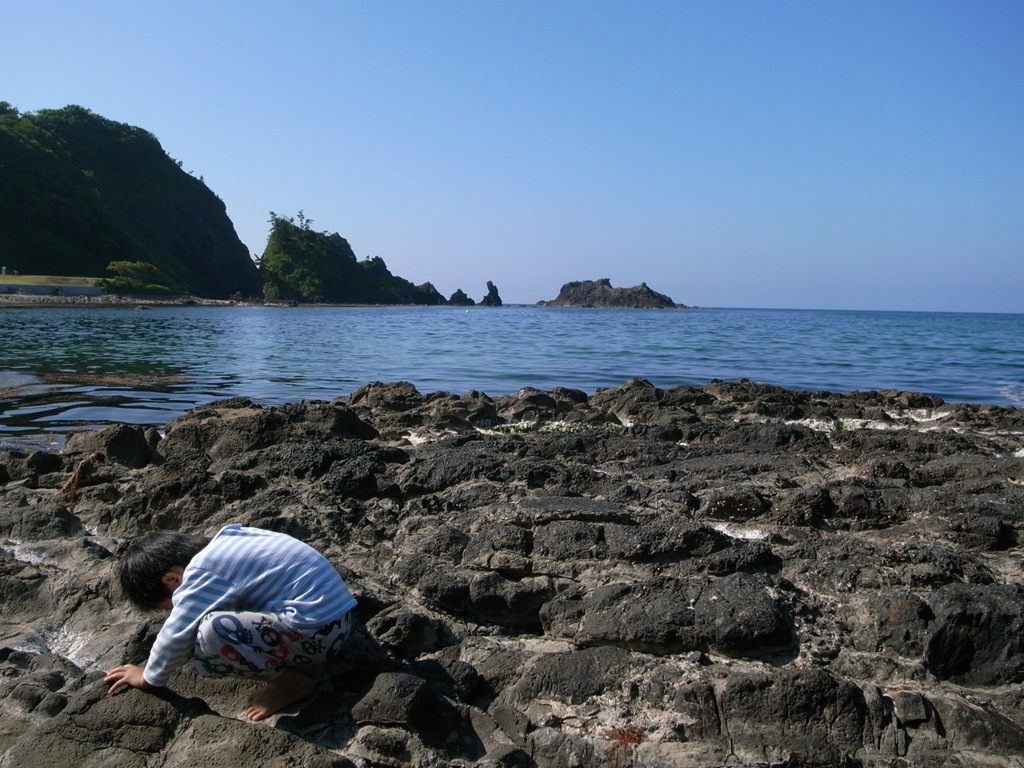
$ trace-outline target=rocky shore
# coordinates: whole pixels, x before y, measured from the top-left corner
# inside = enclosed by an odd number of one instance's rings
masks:
[[[0,292],[0,307],[79,307],[83,306],[94,307],[135,307],[142,308],[162,306],[192,306],[197,305],[212,306],[233,305],[239,303],[231,300],[209,299],[187,296],[126,296],[110,294],[89,295],[47,294],[40,294],[20,292]]]
[[[902,392],[800,393],[743,381],[662,390],[641,379],[592,394],[561,388],[492,398],[479,392],[422,394],[408,383],[374,383],[340,400],[263,408],[241,398],[198,407],[157,432],[123,425],[71,435],[60,453],[0,453],[0,764],[1,768],[245,766],[859,766],[1024,765],[1024,574],[1019,539],[1024,521],[1024,412],[1013,408],[946,404],[935,398]],[[127,610],[111,581],[117,553],[132,536],[158,527],[207,533],[235,521],[288,532],[316,546],[339,567],[359,600],[355,633],[311,696],[261,724],[239,719],[248,685],[180,673],[167,691],[106,695],[102,670],[145,657],[161,618]]]

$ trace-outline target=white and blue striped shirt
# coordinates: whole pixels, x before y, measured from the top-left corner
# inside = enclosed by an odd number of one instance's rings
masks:
[[[271,613],[294,629],[313,629],[335,621],[356,606],[356,602],[342,578],[326,558],[310,546],[286,534],[233,524],[222,528],[185,568],[181,584],[172,595],[173,609],[157,636],[144,670],[144,680],[155,686],[165,686],[171,672],[185,660],[193,648],[201,618],[211,611],[251,611]]]

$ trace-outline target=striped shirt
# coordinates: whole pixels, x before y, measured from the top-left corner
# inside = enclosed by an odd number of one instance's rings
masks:
[[[298,630],[318,628],[339,618],[355,607],[356,601],[332,564],[311,546],[285,534],[232,524],[221,529],[184,569],[181,584],[171,596],[173,607],[155,641],[144,670],[144,679],[153,686],[165,686],[171,672],[183,663],[192,651],[201,618],[210,611],[255,611],[275,614],[281,621]]]

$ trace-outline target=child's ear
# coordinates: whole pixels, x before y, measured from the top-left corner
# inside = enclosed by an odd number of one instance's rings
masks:
[[[182,584],[182,577],[184,569],[180,566],[172,566],[161,578],[161,582],[165,585],[172,591]]]

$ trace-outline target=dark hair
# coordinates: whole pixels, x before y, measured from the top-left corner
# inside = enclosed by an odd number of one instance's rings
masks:
[[[210,542],[207,538],[176,532],[165,532],[148,533],[131,544],[122,557],[120,566],[119,579],[122,590],[129,601],[137,607],[144,609],[154,609],[160,601],[170,596],[170,592],[161,579],[174,566],[186,567],[195,555]]]

